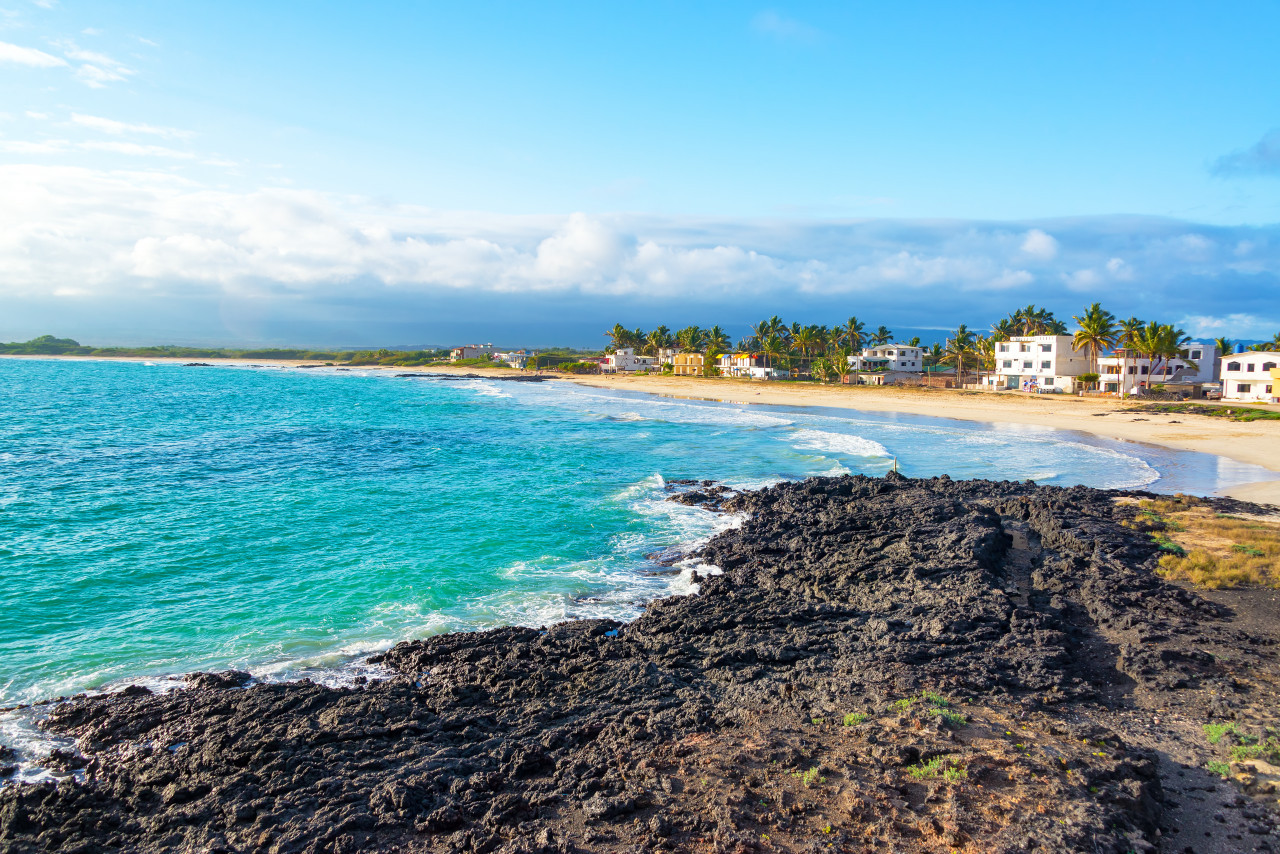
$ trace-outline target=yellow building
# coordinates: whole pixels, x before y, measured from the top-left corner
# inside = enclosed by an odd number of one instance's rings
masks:
[[[699,353],[679,353],[674,356],[673,364],[673,374],[677,376],[702,376],[704,372],[704,355]]]

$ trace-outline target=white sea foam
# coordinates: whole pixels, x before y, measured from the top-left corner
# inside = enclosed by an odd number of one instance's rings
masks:
[[[485,382],[476,382],[468,386],[475,392],[483,396],[496,398],[509,399],[511,395],[503,391],[496,384]]]
[[[876,458],[887,458],[891,456],[887,449],[880,443],[857,435],[837,433],[808,429],[798,429],[782,439],[789,441],[796,449],[838,453],[851,456]]]

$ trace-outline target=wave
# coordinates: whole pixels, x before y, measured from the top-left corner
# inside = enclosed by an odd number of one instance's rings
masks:
[[[814,450],[867,458],[889,458],[893,455],[879,442],[856,435],[836,433],[810,429],[798,429],[783,439],[791,442],[794,448],[805,450]]]

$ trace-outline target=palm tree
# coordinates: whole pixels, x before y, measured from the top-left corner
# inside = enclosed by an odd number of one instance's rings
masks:
[[[975,364],[981,377],[982,372],[991,372],[995,371],[996,351],[996,340],[992,337],[977,335],[972,348],[975,360]]]
[[[1149,359],[1149,381],[1157,374],[1158,368],[1168,361],[1185,353],[1183,345],[1190,340],[1184,331],[1169,324],[1162,324],[1153,321],[1147,324],[1136,337],[1134,344],[1138,352]]]
[[[942,362],[945,357],[945,350],[941,344],[934,342],[931,346],[923,355],[923,361],[929,366],[936,366]]]
[[[679,331],[676,336],[676,343],[683,353],[692,353],[701,352],[705,336],[705,332],[696,325],[692,325]]]
[[[948,360],[956,362],[957,368],[957,385],[963,385],[964,364],[965,358],[972,353],[974,345],[974,334],[962,323],[952,337],[947,342],[945,350]]]
[[[1019,334],[1019,330],[1012,317],[1002,319],[993,324],[991,328],[992,336],[993,341],[1002,342],[1007,341],[1015,335]]]
[[[1081,327],[1073,336],[1073,348],[1086,350],[1090,356],[1091,373],[1098,373],[1098,355],[1100,350],[1112,348],[1116,345],[1117,331],[1114,315],[1101,307],[1100,303],[1095,302],[1080,316],[1072,317]]]
[[[1068,325],[1063,321],[1051,318],[1046,323],[1043,334],[1059,336],[1068,334]]]
[[[632,334],[631,331],[619,324],[615,324],[613,328],[603,334],[611,339],[611,349],[615,351],[626,347]]]
[[[893,332],[883,325],[880,325],[871,337],[871,342],[873,346],[882,346],[888,343],[892,340]]]
[[[920,336],[914,336],[907,341],[907,346],[916,348],[920,347],[921,341]]]
[[[660,350],[671,347],[672,343],[672,338],[669,328],[664,325],[661,325],[649,333],[645,340],[644,351],[646,355],[658,356]]]
[[[1136,352],[1137,340],[1143,329],[1145,322],[1132,316],[1127,319],[1119,322],[1116,334],[1116,346],[1122,348],[1122,354],[1121,379],[1119,387],[1119,392],[1122,398],[1125,393],[1125,384],[1128,378],[1127,367],[1128,358],[1131,350]]]
[[[839,338],[856,353],[861,351],[865,335],[865,324],[855,317],[850,317],[839,330]]]
[[[731,343],[730,339],[724,330],[720,326],[716,325],[705,332],[704,345],[708,348],[713,348],[718,351],[722,352],[728,349]]]
[[[807,359],[814,348],[816,340],[815,327],[801,327],[794,330],[792,334],[792,342],[801,355],[802,359]]]
[[[1234,352],[1235,344],[1236,343],[1225,337],[1219,337],[1214,339],[1214,343],[1218,350],[1220,355],[1229,355]],[[1280,337],[1280,332],[1277,336]]]
[[[768,367],[776,364],[776,359],[784,356],[790,351],[786,341],[776,332],[769,335],[762,343],[762,348],[765,354]]]

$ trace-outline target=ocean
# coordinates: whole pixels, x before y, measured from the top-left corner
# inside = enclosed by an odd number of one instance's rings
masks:
[[[671,479],[712,479],[740,489],[844,471],[880,476],[897,465],[906,476],[948,475],[1206,494],[1227,485],[1274,476],[1259,468],[1214,457],[1023,426],[969,423],[942,418],[694,401],[613,392],[558,382],[536,384],[401,378],[385,371],[0,359],[0,706],[135,683],[164,688],[176,673],[240,667],[265,680],[300,677],[340,683],[363,671],[362,656],[404,639],[505,624],[543,625],[575,617],[633,618],[654,597],[692,592],[692,564],[661,568],[646,557],[667,547],[703,541],[735,520],[666,501]]]

